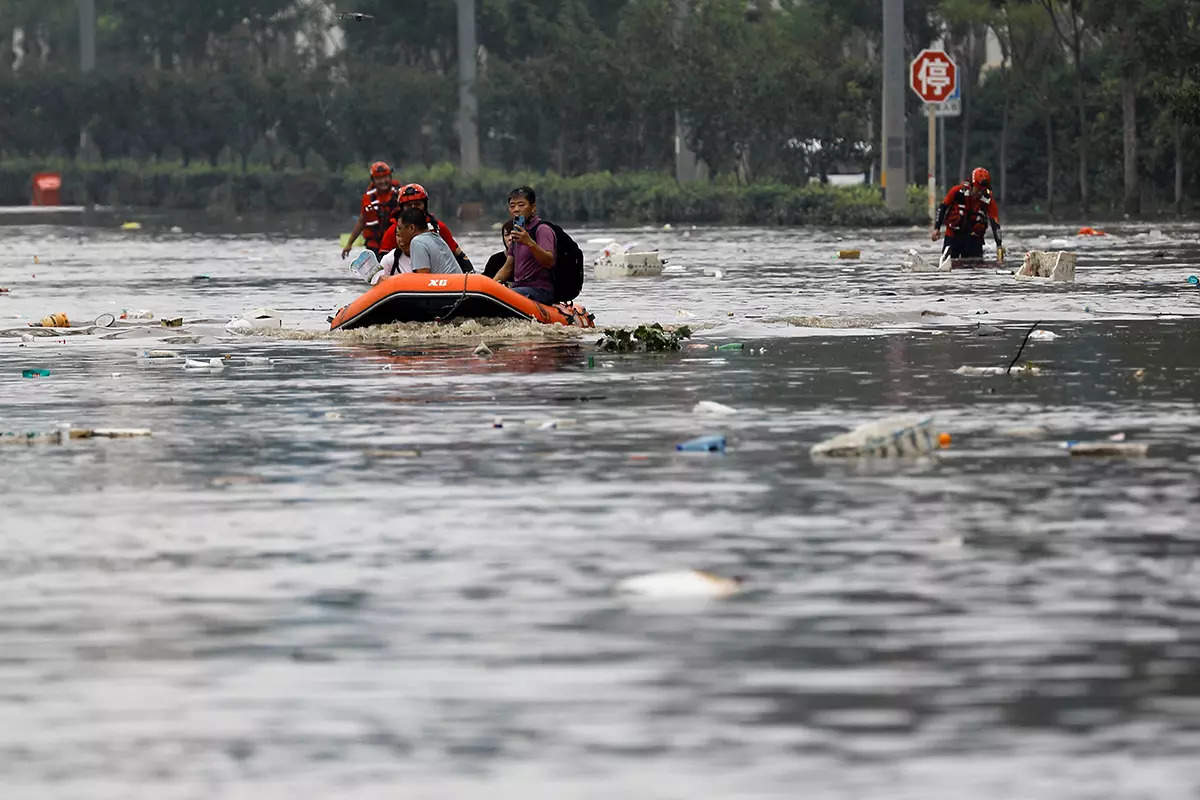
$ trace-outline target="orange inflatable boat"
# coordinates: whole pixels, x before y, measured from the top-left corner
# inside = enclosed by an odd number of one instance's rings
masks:
[[[447,321],[460,318],[521,318],[542,323],[594,328],[594,316],[581,306],[570,303],[549,305],[538,303],[480,274],[406,273],[383,279],[348,305],[340,309],[331,320],[331,330],[348,329],[399,322],[418,322]]]

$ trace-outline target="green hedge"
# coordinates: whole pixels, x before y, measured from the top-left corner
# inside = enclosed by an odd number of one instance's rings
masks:
[[[434,213],[451,218],[463,203],[482,203],[485,218],[504,216],[508,191],[519,184],[530,184],[537,190],[540,208],[549,216],[565,221],[619,224],[670,223],[705,223],[872,226],[922,223],[926,220],[924,191],[919,186],[908,187],[906,210],[900,214],[887,211],[878,188],[869,186],[835,187],[816,184],[794,186],[772,183],[741,185],[730,182],[680,184],[666,174],[594,172],[574,177],[486,169],[468,176],[449,164],[398,169],[397,179],[422,183],[430,194]],[[244,171],[234,166],[123,161],[84,162],[29,159],[0,161],[0,204],[21,205],[30,202],[32,174],[41,171],[58,171],[63,175],[62,203],[73,205],[91,203],[114,206],[202,211],[215,216],[271,211],[311,211],[354,215],[367,182],[366,168],[334,172],[274,170],[262,165],[251,165]]]

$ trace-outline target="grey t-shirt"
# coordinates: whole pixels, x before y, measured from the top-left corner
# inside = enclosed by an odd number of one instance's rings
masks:
[[[414,272],[427,269],[430,273],[455,274],[461,274],[462,270],[449,247],[439,234],[432,232],[427,232],[416,235],[410,242],[411,268]]]

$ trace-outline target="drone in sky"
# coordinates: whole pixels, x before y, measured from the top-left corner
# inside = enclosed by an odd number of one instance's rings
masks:
[[[374,15],[362,12],[340,12],[340,11],[336,13],[336,17],[340,20],[350,19],[356,22],[361,22],[365,20],[374,20]]]

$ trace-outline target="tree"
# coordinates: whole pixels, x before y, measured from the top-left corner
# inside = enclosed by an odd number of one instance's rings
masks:
[[[1081,209],[1085,216],[1089,210],[1089,179],[1088,175],[1089,125],[1085,100],[1086,84],[1084,60],[1086,44],[1090,35],[1084,17],[1085,0],[1039,0],[1048,15],[1058,39],[1071,55],[1074,71],[1074,89],[1079,128],[1077,138],[1078,172],[1078,186]]]

